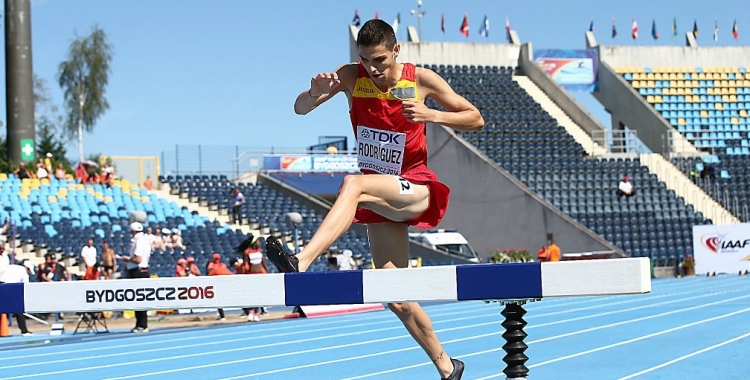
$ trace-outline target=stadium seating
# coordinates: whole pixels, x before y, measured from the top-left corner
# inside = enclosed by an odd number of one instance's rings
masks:
[[[242,210],[243,218],[254,228],[271,234],[289,236],[293,235],[293,229],[286,225],[284,218],[285,214],[291,212],[299,212],[303,217],[303,223],[298,229],[299,238],[306,242],[310,240],[324,218],[315,211],[302,205],[297,201],[274,190],[262,184],[242,183],[234,184],[224,176],[187,175],[185,176],[169,176],[159,179],[164,183],[168,183],[173,194],[183,194],[216,209],[222,209],[227,213],[231,208],[230,192],[234,187],[238,187],[245,197],[246,203]],[[368,240],[365,235],[359,235],[353,231],[349,231],[335,242],[334,246],[340,250],[347,249],[351,250],[355,256],[362,256],[366,261],[371,257]],[[322,270],[326,267],[322,258],[311,270]]]
[[[480,132],[463,132],[462,136],[481,150],[554,206],[583,224],[632,256],[651,256],[668,260],[692,252],[692,224],[711,222],[677,196],[635,159],[624,158],[612,159],[600,159],[588,157],[581,146],[512,79],[514,68],[507,67],[423,65],[443,75],[455,91],[465,97],[479,108],[485,120],[485,129]],[[634,199],[619,199],[614,192],[623,175],[629,175],[639,195]],[[429,106],[440,108],[434,101]]]
[[[98,248],[105,239],[118,254],[127,254],[130,245],[129,218],[131,211],[144,211],[149,221],[145,225],[155,228],[180,230],[188,248],[164,251],[157,250],[152,254],[151,271],[160,276],[173,276],[176,260],[181,257],[194,256],[199,267],[205,265],[214,251],[229,254],[245,237],[243,233],[231,229],[216,222],[210,222],[205,218],[136,186],[132,186],[126,181],[115,181],[114,186],[109,188],[98,185],[82,185],[71,181],[18,179],[12,174],[0,179],[0,200],[4,206],[0,213],[0,220],[10,219],[15,230],[8,233],[40,248],[44,248],[69,257],[79,257],[80,251],[88,238],[93,238]]]
[[[701,170],[705,163],[713,165],[716,171],[715,179],[696,181],[705,191],[741,220],[748,221],[747,205],[750,200],[750,174],[747,170],[750,152],[750,76],[745,67],[711,68],[665,68],[630,67],[616,69],[670,124],[698,149],[712,154],[708,162],[695,158],[675,158],[672,162],[688,175],[691,170]]]

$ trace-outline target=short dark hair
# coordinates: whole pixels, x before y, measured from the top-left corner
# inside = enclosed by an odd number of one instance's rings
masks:
[[[366,21],[358,33],[357,40],[357,46],[372,46],[383,45],[389,50],[393,49],[396,44],[396,37],[393,28],[385,21],[377,19]]]

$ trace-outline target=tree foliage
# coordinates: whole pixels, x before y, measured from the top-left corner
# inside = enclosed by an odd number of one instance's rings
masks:
[[[69,48],[67,60],[60,63],[58,81],[64,93],[64,106],[66,114],[65,123],[65,130],[72,136],[78,135],[79,143],[79,154],[82,159],[82,131],[92,132],[98,119],[110,108],[105,95],[111,69],[110,67],[113,56],[114,47],[108,41],[106,32],[95,25],[88,36],[74,38]]]

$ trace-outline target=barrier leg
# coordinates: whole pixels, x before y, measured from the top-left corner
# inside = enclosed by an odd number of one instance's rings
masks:
[[[504,372],[508,380],[515,380],[526,379],[529,371],[525,364],[528,358],[524,353],[528,347],[523,340],[528,336],[522,329],[528,324],[523,318],[526,313],[523,307],[527,300],[514,300],[510,301],[503,301],[504,308],[501,314],[506,318],[502,325],[507,330],[502,336],[508,342],[502,347],[506,354],[503,360],[506,364]]]
[[[9,326],[8,315],[6,314],[0,314],[0,337],[7,337],[10,335],[9,332]]]

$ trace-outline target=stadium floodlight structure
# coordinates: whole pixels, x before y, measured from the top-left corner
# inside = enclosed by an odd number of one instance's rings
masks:
[[[416,10],[412,9],[411,14],[416,16],[418,19],[419,41],[420,42],[421,42],[423,38],[422,27],[422,18],[426,12],[422,10],[422,0],[417,0],[417,8]]]

